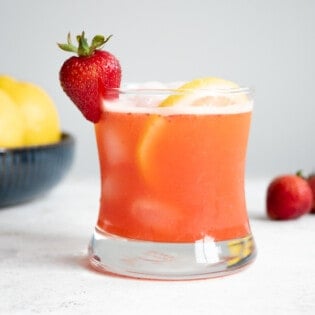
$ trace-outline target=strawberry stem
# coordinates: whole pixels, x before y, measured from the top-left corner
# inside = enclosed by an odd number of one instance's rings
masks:
[[[298,170],[296,173],[296,176],[298,176],[304,179],[305,178],[303,174],[302,170]]]
[[[86,38],[85,37],[85,32],[83,31],[81,35],[77,35],[76,37],[78,44],[78,46],[73,45],[70,33],[68,33],[67,38],[67,43],[57,43],[57,44],[62,50],[75,53],[79,56],[91,56],[94,52],[96,50],[101,48],[112,36],[112,35],[105,37],[101,35],[96,35],[92,40],[91,45],[89,45]]]

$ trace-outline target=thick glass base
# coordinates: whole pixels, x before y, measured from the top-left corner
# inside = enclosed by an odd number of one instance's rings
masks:
[[[184,280],[209,278],[229,275],[240,270],[253,261],[256,255],[256,249],[254,241],[251,235],[241,238],[217,242],[215,242],[210,236],[192,243],[164,243],[129,239],[115,236],[107,233],[101,232],[96,229],[93,235],[89,248],[89,258],[92,266],[102,272],[111,273],[129,277],[138,278],[168,280]]]

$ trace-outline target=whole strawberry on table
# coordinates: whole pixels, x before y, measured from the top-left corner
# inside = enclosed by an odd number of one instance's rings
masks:
[[[59,77],[61,85],[64,91],[83,114],[87,120],[96,123],[100,120],[102,99],[106,97],[107,89],[119,88],[121,81],[121,68],[118,60],[113,54],[100,49],[112,36],[105,37],[101,35],[96,35],[92,40],[89,46],[84,32],[80,35],[76,36],[77,46],[72,43],[70,33],[68,34],[67,43],[57,45],[62,49],[66,51],[76,53],[78,56],[73,56],[65,61],[60,70]]]
[[[300,171],[295,174],[289,174],[276,177],[268,186],[266,200],[266,208],[268,217],[275,220],[286,220],[295,219],[314,210],[315,186],[315,175],[305,179]]]
[[[308,176],[307,181],[312,191],[313,195],[313,200],[311,209],[311,213],[315,213],[315,174],[312,174]]]

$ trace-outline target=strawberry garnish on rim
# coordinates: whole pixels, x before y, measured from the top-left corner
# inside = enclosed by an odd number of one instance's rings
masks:
[[[115,56],[108,52],[100,49],[112,36],[105,37],[101,35],[96,35],[92,40],[91,45],[89,45],[85,37],[84,32],[76,37],[78,43],[77,47],[72,43],[70,33],[68,35],[66,44],[57,44],[60,48],[66,51],[78,54],[70,58],[65,61],[60,70],[59,77],[61,85],[64,91],[82,113],[86,119],[96,124],[101,117],[101,104],[106,95],[107,90],[113,88],[119,88],[121,80],[121,68],[119,62]]]

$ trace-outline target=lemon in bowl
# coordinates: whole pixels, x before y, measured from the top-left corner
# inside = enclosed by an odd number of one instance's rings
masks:
[[[50,96],[39,86],[32,83],[19,81],[9,76],[0,76],[0,207],[12,205],[33,199],[44,194],[56,185],[64,176],[70,168],[74,157],[74,138],[61,130],[58,112]]]
[[[53,101],[47,93],[39,86],[29,82],[18,81],[8,76],[0,76],[0,91],[8,96],[16,106],[11,105],[12,111],[16,109],[20,112],[17,119],[20,119],[20,125],[24,127],[24,136],[22,145],[26,146],[46,144],[58,142],[61,136],[59,116]],[[13,124],[6,129],[6,133],[10,133],[17,126]],[[5,144],[1,143],[1,137],[0,140],[0,147]],[[10,148],[14,145],[9,143]]]
[[[25,129],[24,118],[21,112],[18,107],[9,96],[9,95],[0,89],[0,147],[10,148],[19,147],[24,145],[24,135]]]

